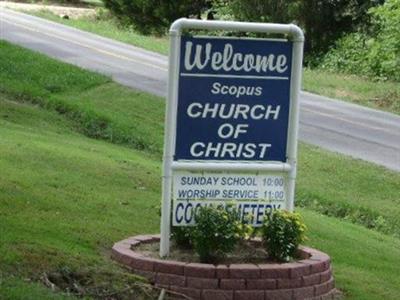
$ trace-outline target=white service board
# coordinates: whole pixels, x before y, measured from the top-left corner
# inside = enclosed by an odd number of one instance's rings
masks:
[[[172,199],[173,203],[173,226],[189,226],[194,224],[194,216],[196,211],[199,207],[212,205],[219,206],[233,205],[241,216],[242,220],[256,227],[262,225],[265,214],[274,209],[287,209],[287,182],[285,174],[249,173],[211,172],[200,172],[178,171],[174,172],[173,179]]]

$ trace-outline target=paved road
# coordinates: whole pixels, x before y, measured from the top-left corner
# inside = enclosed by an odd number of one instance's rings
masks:
[[[116,81],[127,86],[149,92],[161,96],[165,96],[167,73],[167,60],[164,56],[112,40],[28,15],[0,8],[0,38],[46,54],[57,59],[111,76]],[[321,147],[375,163],[396,171],[400,171],[400,117],[392,114],[378,111],[308,93],[302,92],[301,96],[300,135],[301,140]]]

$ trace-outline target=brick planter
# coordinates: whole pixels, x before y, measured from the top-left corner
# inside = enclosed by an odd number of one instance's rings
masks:
[[[196,263],[187,263],[146,257],[135,251],[135,247],[142,243],[148,243],[159,242],[159,236],[142,235],[129,238],[115,244],[112,249],[112,258],[131,269],[136,273],[146,278],[155,285],[177,293],[182,294],[194,299],[211,300],[261,300],[312,299],[318,300],[329,299],[334,299],[336,292],[332,275],[329,256],[312,248],[301,247],[298,254],[302,259],[295,262],[278,264],[244,264],[216,265]]]

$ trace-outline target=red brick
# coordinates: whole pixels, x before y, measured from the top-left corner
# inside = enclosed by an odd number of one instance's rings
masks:
[[[119,243],[123,245],[127,248],[132,249],[132,247],[134,247],[140,244],[140,241],[137,240],[132,238],[128,238],[128,239],[123,240],[117,243]]]
[[[320,273],[321,279],[321,283],[325,282],[331,279],[332,275],[331,269],[328,269],[327,271]]]
[[[229,273],[231,278],[237,278],[241,279],[244,278],[248,279],[259,278],[260,276],[260,270],[258,266],[257,265],[249,264],[232,264],[229,269]]]
[[[182,294],[192,299],[199,300],[201,299],[201,290],[196,289],[192,288],[183,287],[175,286],[171,286],[170,289],[172,291],[179,294]],[[172,292],[171,294],[173,294]]]
[[[147,258],[139,256],[135,257],[132,257],[132,259],[130,265],[133,269],[147,271],[153,271],[154,269],[154,260],[152,259]]]
[[[332,291],[328,293],[321,296],[321,300],[333,300],[334,298],[334,292]]]
[[[234,299],[237,300],[263,300],[265,299],[265,295],[264,291],[235,291],[234,295]]]
[[[215,271],[216,269],[214,265],[208,264],[194,263],[190,263],[184,266],[184,274],[187,276],[197,277],[206,278],[214,278],[216,273]]]
[[[161,235],[159,234],[151,234],[153,235],[149,235],[151,236],[153,241],[160,241],[160,239]]]
[[[219,278],[229,278],[229,267],[225,265],[217,265],[216,268],[216,277]]]
[[[245,279],[220,279],[220,287],[221,289],[238,290],[242,290],[246,289],[246,283]]]
[[[328,258],[330,257],[325,253],[316,249],[312,248],[310,248],[311,257],[313,258],[317,257],[321,257]]]
[[[281,278],[289,278],[289,270],[285,265],[287,264],[261,264],[259,266],[261,273],[261,278],[274,278],[272,279]]]
[[[288,265],[290,269],[290,278],[296,278],[310,274],[310,269],[311,269],[309,264],[299,263],[292,263]]]
[[[293,299],[298,300],[302,300],[313,297],[314,295],[314,287],[304,287],[302,288],[294,289],[293,292]]]
[[[201,289],[209,289],[218,288],[218,279],[214,278],[201,278],[191,277],[187,277],[187,286],[189,287]]]
[[[331,290],[335,288],[335,282],[334,278],[331,278],[328,282],[329,290]]]
[[[292,296],[293,290],[291,289],[280,289],[282,290],[277,290],[265,291],[265,300],[292,300]]]
[[[329,291],[329,281],[318,285],[316,285],[314,287],[314,292],[315,296],[319,296],[325,294]]]
[[[326,262],[322,262],[321,264],[316,265],[312,265],[311,268],[311,272],[314,273],[319,273],[324,272],[330,269],[330,264]]]
[[[326,268],[327,269],[330,265],[330,257],[326,254],[322,252],[318,251],[315,250],[311,257],[310,256],[310,260],[318,261],[323,262]]]
[[[146,279],[151,283],[153,283],[155,282],[155,278],[156,274],[154,272],[150,271],[136,270],[134,268],[133,272],[137,275],[142,277]]]
[[[300,278],[297,278],[293,279],[278,279],[277,282],[277,286],[279,289],[292,288],[297,288],[301,287],[302,279]]]
[[[301,246],[297,249],[296,254],[296,256],[302,259],[308,259],[311,255],[309,249],[311,249],[303,246]]]
[[[250,279],[246,280],[246,285],[247,289],[260,290],[265,290],[276,289],[277,285],[276,280],[274,279]]]
[[[202,298],[200,299],[207,300],[233,300],[233,291],[217,290],[207,290],[207,289],[202,291]]]
[[[314,253],[314,250],[316,249],[312,248],[302,245],[301,244],[298,248],[301,250],[307,252],[310,256],[313,251]]]
[[[169,285],[184,287],[186,283],[186,277],[178,275],[170,274],[157,273],[155,278],[155,282],[158,284],[162,284]]]
[[[153,237],[150,235],[138,235],[131,238],[138,241],[140,241],[142,243],[149,243],[153,241]]]
[[[187,263],[180,262],[176,262],[164,260],[155,260],[154,265],[154,270],[155,272],[166,273],[170,274],[183,275],[184,273],[184,267]]]
[[[132,260],[133,255],[131,250],[124,248],[119,245],[114,245],[112,249],[111,257],[118,262],[123,264],[126,265],[130,265]],[[135,257],[137,256],[136,254]]]
[[[316,260],[312,259],[305,259],[307,260],[302,260],[300,261],[301,263],[310,265],[310,272],[313,273],[319,273],[324,271],[327,269],[325,261]]]
[[[142,256],[129,249],[129,247],[120,243],[116,243],[112,248],[111,257],[117,261],[124,264],[129,265],[131,261],[132,257],[137,257]]]
[[[321,276],[318,272],[317,274],[312,274],[307,276],[303,276],[302,279],[302,284],[303,286],[307,286],[316,285],[321,283]]]

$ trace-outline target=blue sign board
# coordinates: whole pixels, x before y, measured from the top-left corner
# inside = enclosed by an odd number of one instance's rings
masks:
[[[248,39],[238,38],[182,37],[181,41],[176,135],[175,160],[275,161],[286,162],[286,154],[290,101],[290,87],[292,63],[292,42],[283,40]]]

